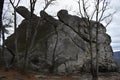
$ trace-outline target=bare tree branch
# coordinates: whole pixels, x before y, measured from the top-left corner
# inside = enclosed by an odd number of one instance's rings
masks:
[[[43,10],[45,11],[48,7],[48,6],[52,4],[52,2],[57,1],[55,0],[48,0],[50,1],[46,0],[45,1],[45,6]]]
[[[115,10],[114,12],[107,15],[103,17],[100,21],[100,22],[105,20],[105,19],[110,17],[114,15],[116,12]]]
[[[113,19],[112,15],[111,17],[108,22],[107,20],[106,23],[105,27],[107,27],[112,21]]]
[[[81,10],[83,10],[81,8],[81,4],[80,0],[78,2],[79,7],[79,11],[82,18],[83,16],[83,14]]]
[[[102,2],[103,5],[101,10],[98,11],[101,12],[102,12],[100,16],[99,21],[100,22],[103,17],[104,14],[107,9],[108,5],[108,1],[107,3],[106,0],[103,0],[103,4]]]
[[[90,18],[90,20],[92,20],[95,14],[96,10],[95,8]]]
[[[87,11],[86,2],[88,1],[84,2],[84,0],[82,0],[82,4],[84,5],[82,5],[84,12],[84,16],[88,18],[89,18],[89,16]]]
[[[12,2],[12,0],[9,0],[11,4],[14,9],[19,5],[20,1],[21,0],[18,0],[17,4],[15,5],[14,6],[15,0]]]
[[[17,0],[19,1],[17,2],[16,7],[19,5],[20,1],[21,0]]]

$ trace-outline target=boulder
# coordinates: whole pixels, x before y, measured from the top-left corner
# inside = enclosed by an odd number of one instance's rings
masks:
[[[39,70],[49,70],[49,71],[53,69],[53,71],[64,72],[70,72],[77,71],[83,69],[83,67],[86,67],[85,69],[86,71],[90,71],[90,68],[86,68],[91,66],[90,65],[89,61],[90,63],[91,58],[89,48],[90,50],[90,46],[89,41],[90,43],[89,34],[89,29],[85,22],[87,22],[87,19],[85,18],[80,18],[80,17],[68,14],[68,11],[64,10],[60,10],[57,15],[59,19],[56,19],[51,16],[44,11],[41,11],[40,14],[41,17],[39,17],[34,14],[34,18],[32,18],[31,25],[31,32],[29,40],[28,54],[28,58],[30,63],[36,65]],[[109,71],[115,67],[115,64],[113,60],[113,55],[112,57],[113,52],[110,43],[111,43],[111,39],[109,35],[106,32],[106,28],[100,23],[99,22],[98,33],[98,46],[99,60],[99,64],[101,68],[102,66],[100,65],[107,66],[112,66],[110,67],[109,67]],[[22,60],[25,53],[25,47],[26,41],[25,43],[26,34],[26,30],[30,23],[29,16],[30,12],[25,8],[23,7],[18,7],[17,12],[25,18],[22,22],[17,28],[18,50],[20,57],[21,61]],[[92,27],[91,26],[92,38],[92,45],[94,62],[95,64],[96,49],[95,44],[96,46],[96,22],[91,20],[90,22]],[[15,55],[15,42],[14,44],[15,38],[15,33],[14,33],[6,39],[6,46],[13,51]],[[28,12],[27,13],[25,16],[24,12]],[[21,11],[21,10],[26,10],[22,12]],[[84,66],[87,65],[89,66]]]

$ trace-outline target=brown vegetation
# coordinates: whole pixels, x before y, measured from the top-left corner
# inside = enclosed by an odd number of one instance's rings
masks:
[[[81,74],[77,75],[79,74],[75,75],[61,75],[63,76],[58,75],[48,74],[49,73],[45,74],[44,74],[40,72],[28,72],[25,74],[24,74],[21,72],[16,70],[12,70],[6,71],[2,68],[0,66],[0,80],[92,80],[89,78],[91,78],[90,74],[86,74],[82,75],[84,74],[79,75]],[[119,77],[120,74],[118,73],[100,73],[99,76],[98,80],[120,80],[120,75]]]

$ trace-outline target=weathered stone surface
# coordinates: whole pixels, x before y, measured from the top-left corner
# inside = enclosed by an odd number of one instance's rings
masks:
[[[16,8],[16,10],[20,15],[26,19],[30,19],[31,15],[29,10],[26,8],[22,6],[18,6],[20,7]],[[34,18],[36,18],[38,17],[34,14],[33,13],[32,18],[36,19]],[[24,13],[24,14],[23,15],[23,13]]]
[[[84,67],[86,71],[89,71],[90,67],[90,62],[89,43],[89,29],[86,25],[83,19],[77,16],[75,16],[68,14],[66,10],[62,10],[60,11],[59,11],[57,17],[58,15],[59,20],[53,18],[52,16],[48,15],[45,11],[41,11],[40,13],[41,17],[37,17],[32,20],[32,25],[30,38],[29,43],[29,60],[32,65],[36,66],[36,68],[43,70],[43,69],[46,70],[46,69],[50,70],[54,62],[54,66],[56,70],[57,68],[59,72],[67,72],[65,71],[72,73],[73,71],[77,71],[83,69]],[[106,31],[105,27],[101,24],[99,24],[98,40],[99,46],[98,44],[99,50],[99,64],[101,68],[101,65],[106,67],[107,69],[109,66],[109,71],[114,67],[115,69],[115,65],[112,56],[113,51],[112,50],[111,45],[110,47],[111,40],[110,36],[106,33]],[[17,30],[18,38],[18,49],[20,56],[23,56],[24,55],[25,47],[26,27],[30,25],[29,24],[28,16],[25,15],[23,16],[24,12],[19,14],[21,14],[24,18],[25,18],[19,26]],[[95,59],[96,51],[95,45],[96,41],[95,39],[96,35],[96,22],[92,21],[91,22],[92,26],[92,30],[93,54],[93,55]],[[15,49],[14,40],[15,35],[13,33],[11,36],[7,38],[6,42],[6,46],[10,49],[15,53]],[[28,14],[30,14],[28,10]],[[55,58],[52,57],[54,56]],[[18,12],[19,13],[19,9]],[[56,45],[56,49],[55,47]]]

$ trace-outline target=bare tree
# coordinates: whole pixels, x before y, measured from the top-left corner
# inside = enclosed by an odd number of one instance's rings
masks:
[[[0,1],[0,34],[2,34],[2,50],[1,51],[0,57],[2,61],[4,62],[5,65],[5,69],[7,69],[7,65],[5,60],[5,34],[4,34],[5,33],[5,27],[3,26],[3,22],[2,22],[3,6],[4,6],[4,0],[2,0]],[[1,36],[1,35],[0,36]]]
[[[54,25],[55,31],[57,37],[56,38],[54,49],[53,48],[52,61],[51,60],[52,64],[50,67],[49,71],[52,73],[54,73],[55,68],[56,69],[55,65],[56,67],[56,50],[58,42],[58,36],[59,38],[58,34],[58,30],[57,32],[56,27],[58,26]],[[44,0],[45,2],[45,6],[43,10],[42,12],[41,10],[41,16],[43,17],[46,15],[44,11],[50,6],[48,5],[50,5],[55,1],[57,0]],[[53,16],[47,16],[45,17],[50,17],[48,19],[51,19],[49,20],[46,21],[49,21],[50,23],[52,22],[50,20],[53,20],[52,17]],[[43,13],[44,13],[44,14],[43,15]]]
[[[78,1],[79,9],[79,13],[82,18],[81,19],[83,20],[84,24],[84,26],[87,26],[88,30],[89,38],[87,38],[81,34],[79,30],[79,25],[78,27],[78,31],[74,29],[71,25],[67,24],[66,23],[65,21],[61,19],[63,17],[68,14],[66,10],[61,10],[58,14],[58,16],[61,22],[62,22],[74,31],[77,35],[81,37],[86,41],[89,43],[89,52],[91,56],[90,55],[91,59],[91,72],[93,79],[94,80],[98,80],[98,75],[99,65],[98,67],[99,60],[98,45],[99,47],[98,40],[98,31],[100,26],[100,22],[105,20],[105,19],[110,17],[113,16],[113,15],[115,12],[105,15],[105,13],[108,9],[109,3],[109,1],[103,0],[93,0],[94,2],[94,6],[93,4],[92,8],[93,9],[90,15],[89,13],[91,12],[89,12],[91,1],[92,0],[80,0]],[[94,39],[92,34],[93,27],[92,27],[93,25],[97,27],[95,27],[96,29],[96,38]],[[93,42],[96,46],[96,55],[94,58],[93,53]],[[110,18],[110,19],[107,24],[107,25],[111,23],[110,22],[112,21],[112,18]],[[94,21],[95,23],[93,24],[92,22]],[[99,6],[102,5],[102,7]],[[72,41],[74,42],[73,39]],[[62,15],[63,13],[63,16]]]
[[[33,35],[32,40],[30,46],[30,48],[31,50],[35,41],[35,37],[37,33],[37,29],[41,23],[40,24],[40,20],[39,20],[36,26],[35,31]],[[45,4],[45,8],[44,6],[43,10],[40,11],[43,12],[56,0],[44,0]],[[34,2],[36,2],[35,0]],[[34,4],[34,6],[35,6],[35,5]],[[41,15],[41,14],[40,13],[40,15]],[[43,15],[44,15],[44,14],[43,13]]]
[[[18,41],[17,35],[18,37],[16,30],[17,32],[17,18],[16,9],[18,6],[20,2],[20,0],[18,0],[17,4],[15,6],[15,1],[9,0],[14,10],[14,14],[13,12],[14,18],[14,27],[15,39],[15,57],[17,64],[18,68],[19,66],[18,67],[19,63],[19,59],[18,48],[17,46],[19,45],[17,43]],[[14,56],[14,55],[13,54],[13,56]]]
[[[33,47],[34,47],[35,38],[37,37],[35,37],[37,34],[37,30],[39,26],[40,24],[41,26],[41,23],[39,19],[37,23],[37,24],[34,30],[34,31],[33,35],[31,32],[32,30],[31,31],[33,19],[38,17],[34,15],[35,5],[37,1],[38,0],[30,0],[30,14],[28,10],[27,11],[27,12],[29,16],[28,15],[26,19],[30,22],[29,23],[26,29],[26,40],[25,38],[26,43],[25,46],[26,44],[25,51],[23,62],[23,69],[25,70],[23,70],[25,73],[29,64],[27,63],[29,62],[28,58],[31,54],[33,50],[34,51]],[[21,8],[23,9],[24,8],[24,11],[26,11],[26,9],[24,7],[18,7],[17,10],[17,12],[21,14],[22,13],[18,10]],[[47,9],[50,4],[51,3],[47,4],[47,6],[48,7],[44,8],[44,10]],[[31,42],[32,43],[29,43],[29,39]],[[23,14],[22,16],[27,16]],[[52,2],[51,0],[50,2]],[[30,35],[32,34],[32,36]]]
[[[25,49],[26,47],[25,51],[24,60],[23,66],[23,70],[25,73],[28,67],[28,57],[29,47],[29,43],[28,43],[30,39],[31,34],[32,20],[35,6],[37,0],[30,0],[30,13],[29,22],[29,26],[27,26],[26,31],[26,45]]]
[[[98,45],[99,47],[98,40],[98,29],[100,25],[100,22],[105,20],[105,19],[110,17],[113,16],[113,15],[115,12],[105,15],[105,13],[108,9],[110,3],[109,0],[95,0],[94,3],[94,8],[91,15],[89,14],[88,10],[90,6],[88,3],[91,1],[89,0],[80,0],[78,1],[79,7],[79,12],[81,17],[84,17],[88,20],[84,20],[83,18],[83,20],[86,24],[88,27],[89,33],[89,37],[90,43],[89,41],[90,49],[89,49],[91,56],[91,73],[93,77],[93,80],[98,80],[98,73],[99,67],[98,62],[99,64],[99,60]],[[95,60],[96,58],[96,62],[95,66],[93,63],[93,59],[92,44],[93,46],[92,40],[93,36],[92,35],[92,31],[91,20],[97,21],[96,22],[96,55]],[[112,20],[112,18],[107,22],[106,26],[108,26]],[[99,6],[103,5],[102,6],[102,7]]]

